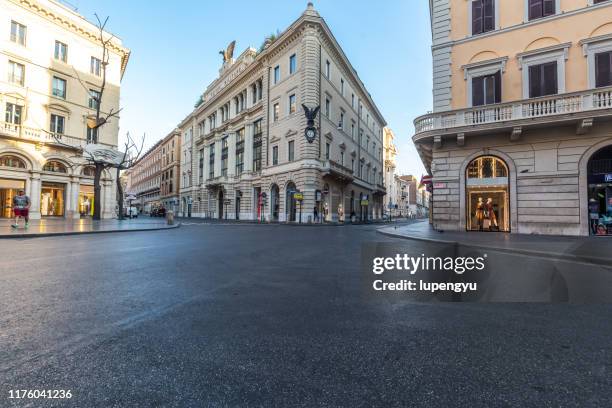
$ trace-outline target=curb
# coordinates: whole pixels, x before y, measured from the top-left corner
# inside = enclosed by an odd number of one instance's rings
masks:
[[[179,223],[174,225],[161,227],[149,228],[120,229],[97,231],[85,231],[81,232],[75,231],[53,232],[45,233],[23,234],[0,235],[0,240],[5,239],[22,239],[35,238],[59,236],[82,235],[113,233],[135,232],[154,231],[172,230],[180,227],[182,223]]]
[[[377,233],[390,237],[411,240],[442,244],[450,244],[460,246],[467,248],[484,249],[500,252],[530,256],[551,259],[569,261],[609,267],[612,263],[612,259],[608,258],[580,256],[576,255],[568,255],[564,253],[547,252],[515,248],[506,248],[489,245],[464,243],[458,241],[428,238],[413,236],[396,234],[378,229]]]

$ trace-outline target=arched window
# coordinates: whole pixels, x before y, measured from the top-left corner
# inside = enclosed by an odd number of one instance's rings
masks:
[[[85,176],[94,177],[95,175],[95,168],[92,166],[85,166],[82,171],[82,175]]]
[[[43,170],[44,171],[60,173],[67,173],[67,169],[65,165],[57,161],[49,161],[44,165]]]
[[[482,156],[473,160],[469,165],[467,169],[467,179],[482,179],[491,178],[508,177],[508,170],[506,164],[499,158],[492,156]]]
[[[3,155],[5,156],[0,156],[0,166],[4,167],[21,168],[26,168],[26,164],[23,160],[16,156],[10,155]]]

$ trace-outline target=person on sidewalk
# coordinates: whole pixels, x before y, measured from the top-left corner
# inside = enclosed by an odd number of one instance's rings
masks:
[[[318,209],[317,206],[315,206],[313,212],[313,221],[316,223],[320,222],[319,221]]]
[[[15,224],[12,225],[13,228],[19,228],[19,218],[23,217],[25,221],[25,228],[29,228],[29,210],[31,203],[29,197],[26,195],[24,190],[19,190],[18,195],[13,198],[13,208],[15,219]]]

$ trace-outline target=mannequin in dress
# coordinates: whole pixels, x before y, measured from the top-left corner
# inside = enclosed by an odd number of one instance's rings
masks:
[[[493,202],[492,198],[490,197],[488,198],[487,199],[486,205],[485,207],[488,214],[488,218],[490,221],[490,229],[494,229],[492,228],[498,229],[498,225],[496,215],[494,211]]]
[[[478,197],[478,201],[476,207],[476,214],[475,212],[478,228],[479,230],[483,230],[484,212],[484,206],[483,199],[482,197]]]

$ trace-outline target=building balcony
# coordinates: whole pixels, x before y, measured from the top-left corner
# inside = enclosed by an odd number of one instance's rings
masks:
[[[386,188],[383,184],[379,183],[378,182],[375,186],[374,190],[374,194],[383,196],[386,195]]]
[[[49,132],[38,129],[28,127],[7,122],[0,122],[0,136],[6,137],[11,139],[20,140],[48,145],[61,146],[65,147],[68,146],[75,149],[79,149],[85,146],[86,142],[84,139],[62,134],[58,134],[54,135]]]
[[[332,160],[327,160],[323,166],[324,176],[329,176],[337,180],[347,183],[351,182],[354,178],[352,170]]]
[[[221,187],[224,184],[228,184],[229,180],[228,176],[218,176],[211,178],[204,181],[204,186],[209,189]]]
[[[586,133],[592,125],[593,120],[598,117],[610,116],[612,112],[612,87],[577,92],[561,94],[512,102],[481,106],[458,110],[430,113],[416,118],[414,122],[415,128],[414,142],[433,137],[451,134],[455,134],[459,137],[458,141],[460,145],[464,134],[506,128],[511,130],[511,137],[516,138],[520,137],[522,126],[529,126],[554,122],[567,124],[573,122],[577,124],[577,134]]]

